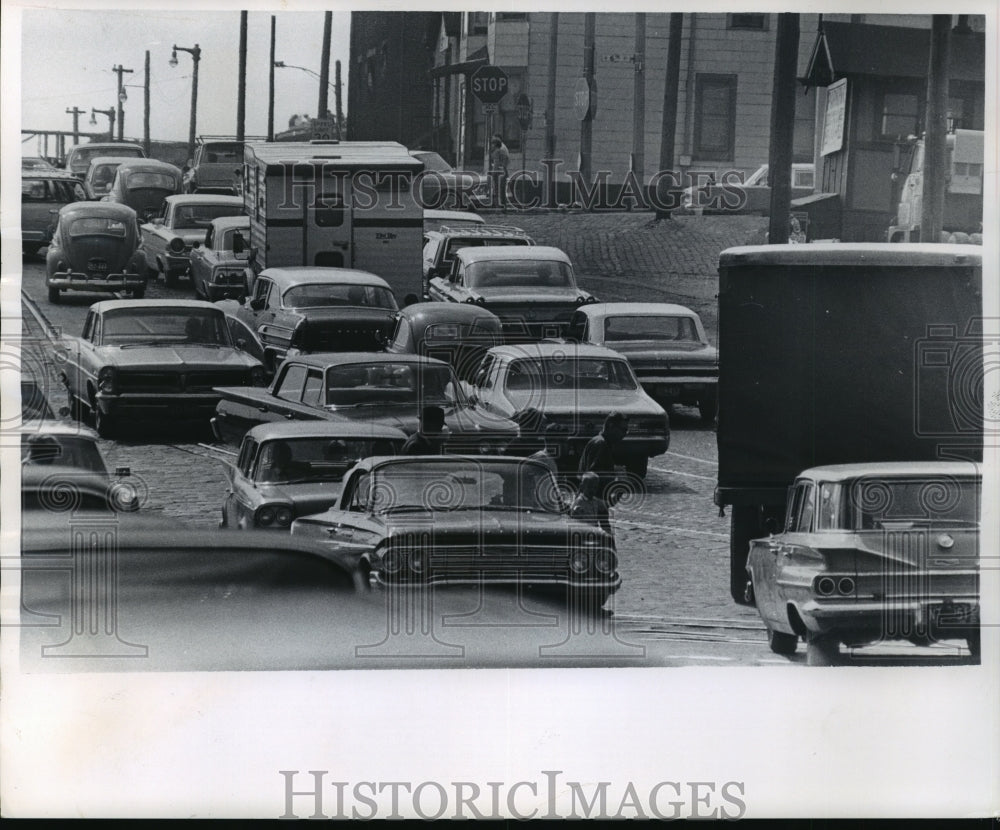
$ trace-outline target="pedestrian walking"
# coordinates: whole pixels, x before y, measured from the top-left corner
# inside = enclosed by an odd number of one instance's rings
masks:
[[[491,140],[491,148],[489,158],[490,167],[489,171],[493,189],[494,201],[499,203],[502,208],[507,209],[507,195],[506,191],[509,172],[509,151],[499,134],[495,134]]]
[[[444,431],[445,412],[440,406],[431,405],[423,408],[421,412],[419,430],[404,443],[400,454],[405,456],[422,455],[433,455],[442,453],[445,438]]]
[[[606,417],[601,433],[591,438],[581,454],[578,471],[582,476],[588,472],[598,475],[599,493],[609,506],[614,506],[616,499],[611,492],[611,487],[615,482],[617,474],[616,467],[624,465],[623,454],[623,443],[629,427],[627,416],[615,410]]]
[[[614,538],[608,505],[599,493],[600,479],[596,473],[588,472],[583,475],[581,479],[580,490],[574,498],[570,507],[570,513],[572,517],[599,527],[607,532]]]

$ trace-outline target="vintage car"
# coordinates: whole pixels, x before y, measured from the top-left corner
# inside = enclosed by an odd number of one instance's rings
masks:
[[[424,232],[439,230],[444,225],[451,226],[476,227],[486,224],[486,220],[481,216],[471,211],[439,210],[425,209],[423,213],[423,222]],[[425,234],[424,243],[428,241]]]
[[[142,243],[145,254],[146,267],[150,275],[163,275],[166,286],[176,285],[178,278],[189,273],[191,250],[204,242],[209,225],[214,219],[225,216],[239,216],[244,212],[243,199],[233,196],[205,195],[171,195],[164,199],[162,213],[147,223],[141,225]]]
[[[451,271],[455,252],[461,249],[486,246],[495,247],[534,245],[534,241],[521,229],[514,227],[492,225],[462,226],[455,227],[446,225],[435,231],[425,231],[424,235],[423,262],[422,267],[426,294],[429,290],[429,280],[435,277],[446,277]]]
[[[42,387],[36,378],[22,373],[20,381],[21,409],[22,422],[54,419],[55,415]]]
[[[234,313],[256,332],[267,352],[272,370],[288,354],[317,352],[381,350],[391,329],[398,306],[389,284],[381,278],[365,271],[329,267],[294,266],[263,269],[254,282],[251,295]]]
[[[622,450],[623,464],[633,475],[645,476],[649,458],[667,452],[670,436],[668,418],[665,410],[644,392],[627,361],[622,355],[604,347],[567,343],[537,343],[499,346],[487,352],[471,386],[473,400],[478,408],[493,415],[518,420],[524,411],[535,410],[547,421],[557,423],[564,428],[558,441],[560,466],[575,468],[585,444],[602,430],[606,416],[616,410],[629,417],[629,427]]]
[[[409,436],[417,432],[421,407],[438,405],[445,411],[446,451],[491,454],[502,452],[518,434],[518,427],[508,419],[474,408],[468,401],[452,368],[443,362],[421,356],[366,353],[321,353],[289,357],[280,367],[270,387],[266,389],[219,388],[214,391],[221,397],[212,423],[217,439],[238,445],[247,431],[258,424],[288,420],[349,420],[399,428]]]
[[[682,196],[682,207],[689,211],[709,213],[768,214],[770,209],[770,187],[768,183],[768,164],[763,164],[743,180],[738,174],[724,175],[721,182],[713,182],[692,185],[684,189]],[[792,165],[791,194],[792,199],[810,195],[814,192],[815,168],[813,163],[797,163]]]
[[[201,193],[229,195],[237,195],[236,183],[242,172],[244,157],[244,142],[230,139],[222,140],[206,138],[200,140],[195,150],[192,167],[184,173],[184,193]]]
[[[595,344],[613,349],[627,358],[644,389],[665,406],[674,403],[698,407],[702,420],[711,421],[716,417],[719,367],[717,350],[710,345],[700,318],[694,311],[683,306],[663,303],[601,303],[582,306],[571,317],[566,339],[574,342]]]
[[[965,639],[974,658],[980,656],[979,571],[982,473],[972,462],[891,462],[820,466],[802,472],[790,490],[784,528],[770,537],[751,541],[747,563],[748,591],[768,631],[771,648],[778,654],[793,655],[800,637],[806,639],[808,663],[825,665],[838,661],[840,643],[853,647],[889,640],[906,640],[923,646],[940,640]]]
[[[489,200],[489,180],[482,173],[460,170],[456,170],[436,152],[425,150],[412,150],[411,155],[423,163],[425,172],[421,177],[420,200],[423,207],[433,209],[444,209],[453,208],[464,209]]]
[[[21,162],[21,167],[22,171],[49,171],[57,169],[53,164],[43,157],[22,157]]]
[[[131,159],[141,159],[146,158],[146,154],[141,145],[127,142],[92,142],[71,147],[67,153],[63,167],[74,176],[83,178],[87,171],[93,159],[102,156],[119,156]]]
[[[213,219],[208,227],[203,244],[192,249],[189,255],[189,266],[190,276],[196,295],[213,302],[222,299],[234,299],[243,303],[249,291],[248,268],[249,250],[243,245],[237,245],[238,251],[234,250],[234,240],[238,235],[248,239],[250,220],[245,216],[226,216]]]
[[[123,163],[117,168],[110,190],[102,200],[126,204],[135,210],[141,222],[148,222],[163,213],[164,201],[168,196],[181,193],[182,181],[182,174],[180,169],[173,165],[155,160],[143,159]]]
[[[573,312],[582,305],[598,301],[594,297],[577,286],[569,258],[561,249],[545,246],[526,246],[464,248],[455,253],[451,271],[447,276],[431,278],[429,282],[430,300],[477,303],[501,317],[506,340],[530,341],[563,335]]]
[[[63,337],[56,357],[62,364],[61,378],[67,389],[71,408],[79,418],[89,410],[101,437],[112,437],[122,425],[131,424],[137,417],[173,420],[206,419],[213,413],[220,396],[213,388],[222,385],[262,385],[265,381],[265,371],[260,362],[233,345],[224,312],[213,304],[194,300],[113,301],[98,302],[90,307],[81,337]]]
[[[88,200],[101,200],[110,191],[117,168],[122,164],[134,160],[134,156],[121,156],[111,153],[107,155],[94,157],[86,171],[83,180]]]
[[[65,205],[87,199],[81,180],[61,171],[32,170],[21,172],[21,226],[22,250],[25,255],[32,256],[51,241],[59,210]]]
[[[568,517],[555,477],[544,464],[530,459],[480,456],[415,456],[365,458],[347,474],[339,500],[329,511],[293,521],[292,536],[326,543],[340,553],[359,556],[373,583],[396,588],[448,585],[503,585],[556,589],[580,597],[596,611],[621,584],[612,536],[598,526]]]
[[[262,528],[288,530],[293,519],[328,509],[336,502],[344,475],[359,460],[370,456],[397,454],[407,436],[396,428],[356,422],[299,421],[271,423],[252,428],[244,437],[235,463],[228,471],[230,483],[222,509],[221,528]]]
[[[117,467],[112,478],[98,445],[98,433],[79,424],[55,420],[44,420],[33,424],[21,433],[22,478],[27,473],[30,479],[39,483],[35,496],[26,502],[44,509],[46,496],[42,484],[46,479],[45,472],[49,471],[49,496],[58,500],[61,487],[70,487],[79,479],[85,488],[98,479],[104,482],[106,503],[112,510],[133,511],[139,509],[142,498],[140,493],[141,487],[124,480],[131,475],[129,467]],[[70,490],[62,494],[69,499],[74,495]],[[52,480],[52,470],[57,471],[56,481]]]
[[[497,316],[478,305],[429,302],[413,304],[402,309],[396,316],[395,329],[386,346],[386,351],[395,354],[417,354],[442,360],[450,364],[461,380],[471,382],[486,350],[503,343],[502,325]]]
[[[46,254],[46,284],[50,303],[59,303],[61,291],[108,292],[127,292],[137,299],[144,297],[147,282],[139,241],[139,228],[135,212],[125,205],[88,201],[66,205],[59,212],[55,230]]]

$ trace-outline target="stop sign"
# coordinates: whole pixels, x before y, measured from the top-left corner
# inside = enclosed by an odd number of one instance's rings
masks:
[[[485,104],[496,104],[506,95],[508,88],[508,76],[501,68],[491,65],[485,65],[477,69],[471,77],[471,87],[473,95],[481,102]]]

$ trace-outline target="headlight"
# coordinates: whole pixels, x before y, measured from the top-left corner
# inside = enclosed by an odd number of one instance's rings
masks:
[[[100,391],[106,394],[115,394],[117,387],[117,373],[115,367],[107,366],[100,369],[98,376],[98,387]]]
[[[488,442],[481,442],[478,447],[479,453],[485,455],[492,455],[495,451],[493,445]]]
[[[569,566],[572,571],[581,574],[587,571],[590,563],[588,554],[584,551],[574,551],[569,558]]]
[[[478,299],[471,297],[470,297],[465,300],[466,303],[476,303]]]
[[[388,551],[384,556],[382,560],[382,569],[387,573],[396,573],[403,567],[403,555],[398,551],[394,549]]]
[[[138,509],[138,494],[135,487],[129,483],[117,482],[112,485],[110,493],[113,508],[117,511],[132,511]]]
[[[183,239],[179,237],[173,237],[169,243],[169,249],[174,253],[183,253],[185,249],[185,243]]]
[[[258,526],[265,527],[271,526],[275,520],[275,510],[269,506],[265,506],[258,509],[255,519],[255,522]]]
[[[597,553],[594,564],[597,571],[603,574],[610,574],[616,569],[617,563],[615,554],[609,550],[602,550]]]
[[[261,366],[254,366],[251,370],[251,385],[261,387],[266,386],[266,374],[264,368]]]
[[[410,569],[415,573],[419,574],[423,573],[426,568],[425,553],[422,551],[414,551],[410,556],[409,561]]]

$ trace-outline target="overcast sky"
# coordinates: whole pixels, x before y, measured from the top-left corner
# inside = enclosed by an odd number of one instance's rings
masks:
[[[22,20],[21,100],[22,128],[72,130],[72,117],[65,109],[76,107],[87,111],[80,119],[80,130],[107,129],[107,117],[98,114],[98,127],[90,126],[91,108],[106,109],[116,106],[117,75],[111,70],[116,63],[135,71],[124,76],[128,98],[125,107],[125,136],[143,137],[143,86],[145,51],[150,50],[151,138],[165,140],[187,140],[189,127],[192,55],[179,51],[177,68],[168,65],[173,45],[192,47],[197,43],[202,50],[199,73],[197,128],[198,134],[234,134],[236,130],[239,24],[239,11],[170,11],[150,6],[142,11],[24,9]],[[246,135],[267,134],[268,65],[271,12],[250,12],[248,19]],[[276,59],[319,73],[323,30],[323,11],[276,12]],[[293,114],[317,115],[319,80],[296,68],[275,69],[275,130],[285,129]],[[346,111],[350,13],[334,11],[329,81],[334,81],[334,61],[342,60],[344,107]],[[336,107],[332,88],[328,96],[331,111]],[[23,145],[26,155],[32,144]]]

